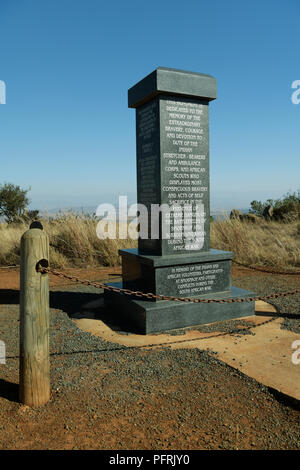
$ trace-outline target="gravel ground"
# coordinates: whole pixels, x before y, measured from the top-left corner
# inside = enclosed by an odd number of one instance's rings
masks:
[[[243,275],[233,276],[232,281],[237,287],[241,287],[249,290],[253,290],[257,295],[267,295],[279,292],[291,291],[300,288],[300,276],[267,275],[265,274],[256,272],[250,275],[248,270],[248,276]],[[268,300],[268,302],[276,307],[278,314],[284,318],[281,328],[300,333],[300,295],[295,295],[272,300]]]
[[[78,329],[71,319],[78,311],[78,306],[97,298],[95,288],[82,287],[60,288],[51,294],[50,336],[51,354],[51,383],[52,395],[49,403],[38,409],[20,405],[17,398],[18,386],[19,308],[14,299],[0,306],[0,324],[1,338],[7,345],[7,364],[0,367],[0,448],[5,449],[282,449],[300,449],[299,403],[289,403],[260,384],[225,364],[205,351],[194,349],[172,350],[166,347],[153,350],[145,349],[130,349],[102,340]],[[258,275],[246,275],[233,276],[233,284],[260,294],[289,290],[300,285],[298,280],[280,276]],[[299,296],[273,301],[281,315],[285,316],[283,327],[298,332],[300,315],[299,306]],[[244,321],[236,320],[211,326],[216,331],[227,331],[230,327],[239,333]]]

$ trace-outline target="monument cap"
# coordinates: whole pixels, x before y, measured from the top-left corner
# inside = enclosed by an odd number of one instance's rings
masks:
[[[196,99],[203,99],[211,101],[217,98],[217,81],[213,76],[205,74],[163,67],[159,67],[128,90],[128,108],[135,108],[145,103],[160,94],[167,94],[175,96],[179,96],[190,97]]]

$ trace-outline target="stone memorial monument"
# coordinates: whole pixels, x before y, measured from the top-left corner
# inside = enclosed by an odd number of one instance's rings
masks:
[[[220,299],[253,296],[253,293],[231,286],[231,261],[234,253],[210,249],[209,155],[209,102],[217,98],[217,86],[215,78],[209,75],[160,67],[128,90],[128,106],[136,109],[137,187],[137,202],[148,210],[140,213],[140,221],[145,229],[138,241],[138,249],[121,250],[123,282],[112,284],[117,287],[169,296]],[[232,303],[192,303],[176,301],[145,299],[116,292],[105,291],[105,302],[130,330],[144,334],[254,315],[254,302]],[[164,211],[164,206],[172,211]]]

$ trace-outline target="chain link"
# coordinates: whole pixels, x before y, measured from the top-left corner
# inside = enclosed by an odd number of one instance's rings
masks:
[[[300,271],[277,271],[268,269],[261,267],[256,267],[244,264],[235,260],[230,260],[234,263],[245,268],[253,270],[267,273],[271,274],[286,275],[300,275]]]
[[[133,291],[129,289],[122,288],[106,285],[106,284],[79,278],[75,276],[71,276],[53,269],[40,266],[39,264],[38,268],[38,272],[42,273],[46,273],[81,284],[103,289],[112,292],[117,292],[126,295],[131,295],[140,298],[144,298],[156,300],[178,301],[182,302],[199,303],[236,303],[249,302],[261,300],[263,301],[283,297],[300,294],[300,289],[293,290],[293,291],[277,293],[263,296],[248,297],[242,298],[216,299],[204,299],[183,297],[167,296],[159,294],[147,293],[140,291]]]

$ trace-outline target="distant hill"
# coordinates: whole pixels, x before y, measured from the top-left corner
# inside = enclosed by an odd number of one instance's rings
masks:
[[[57,215],[65,213],[70,212],[77,214],[87,214],[92,215],[96,213],[97,206],[87,206],[79,207],[73,206],[69,206],[64,208],[56,208],[46,211],[42,211],[39,213],[43,216],[47,216],[54,217]],[[219,219],[224,219],[230,215],[231,210],[223,209],[216,209],[211,211],[210,215],[216,220]],[[244,213],[248,212],[250,208],[240,208],[239,210]],[[117,204],[114,204],[117,211]],[[134,204],[131,201],[129,205]]]
[[[85,206],[81,207],[71,206],[65,206],[67,207],[59,208],[54,208],[46,211],[42,210],[41,209],[40,214],[43,216],[54,216],[65,213],[71,212],[75,214],[87,214],[91,215],[95,213],[97,208],[97,206]]]

